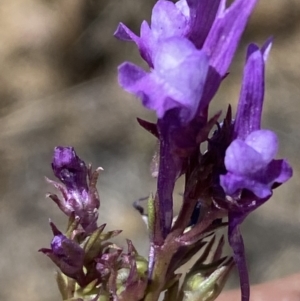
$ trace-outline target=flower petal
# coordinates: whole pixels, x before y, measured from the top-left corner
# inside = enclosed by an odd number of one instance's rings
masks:
[[[154,47],[150,46],[154,44],[152,36],[151,31],[147,22],[143,20],[141,27],[141,37],[139,37],[134,33],[125,25],[123,23],[119,23],[119,24],[114,34],[115,37],[121,40],[126,41],[130,41],[134,42],[137,46],[141,55],[141,57],[150,65],[148,66],[152,66],[152,62],[151,55]]]
[[[134,94],[142,99],[143,105],[148,108],[156,111],[158,118],[162,118],[167,110],[174,108],[181,108],[180,115],[183,122],[187,122],[193,118],[199,105],[208,69],[208,61],[206,56],[203,51],[197,50],[193,44],[187,39],[175,37],[161,42],[154,58],[154,68],[150,74],[148,74],[138,67],[128,63],[123,64],[119,68],[119,81],[122,87],[129,92]]]
[[[132,41],[137,42],[139,39],[139,37],[130,30],[126,25],[121,22],[120,22],[114,34],[115,37],[121,40],[126,41]]]
[[[151,24],[152,34],[156,40],[160,40],[165,39],[171,37],[179,37],[184,36],[188,28],[188,19],[174,3],[170,1],[160,0],[154,6],[152,11]]]
[[[130,93],[134,93],[136,92],[136,88],[135,87],[136,83],[143,79],[143,78],[148,76],[148,75],[144,70],[137,66],[131,63],[127,62],[125,62],[118,67],[118,78],[120,86]]]
[[[190,27],[188,36],[191,41],[195,44],[196,48],[201,49],[209,32],[214,21],[220,5],[220,0],[210,1],[212,0],[187,0],[188,5],[190,12],[189,11],[190,17]],[[182,1],[176,2],[178,3]]]
[[[224,176],[220,176],[220,183],[224,190],[226,194],[232,196],[236,194],[242,190],[243,189],[247,189],[253,193],[255,195],[260,198],[264,198],[268,197],[272,195],[272,192],[271,185],[265,184],[267,183],[262,183],[256,180],[249,177],[245,177],[233,174],[234,173],[228,173]]]
[[[273,132],[269,130],[258,130],[249,134],[245,140],[245,143],[251,147],[260,154],[263,160],[266,164],[270,163],[273,160],[277,153],[278,149],[278,142],[277,135]]]
[[[292,177],[293,172],[291,167],[286,160],[274,160],[269,164],[268,164],[267,168],[261,172],[255,175],[255,179],[260,182],[264,184],[269,186],[270,188],[275,184],[277,186],[284,183]]]
[[[219,10],[218,15],[213,24],[204,44],[203,48],[209,57],[211,66],[215,68],[222,78],[228,72],[228,68],[238,45],[239,41],[244,30],[248,19],[257,1],[258,0],[236,0],[229,8],[224,11]],[[223,7],[224,3],[222,2],[220,6]]]
[[[248,176],[255,173],[263,168],[267,165],[263,159],[260,153],[259,153],[254,149],[241,140],[234,140],[226,150],[225,161],[225,165],[227,170],[237,175]]]
[[[233,195],[241,189],[247,189],[253,192],[257,197],[264,198],[272,194],[272,187],[276,179],[281,172],[282,171],[278,171],[278,166],[272,168],[270,164],[274,157],[278,148],[276,135],[270,131],[263,130],[253,132],[245,142],[238,139],[233,141],[227,149],[225,157],[225,166],[228,172],[226,175],[220,175],[220,183],[226,194]]]
[[[264,63],[263,54],[257,45],[252,44],[248,47],[246,63],[244,69],[243,81],[240,96],[237,112],[234,129],[235,133],[235,137],[239,138],[244,139],[252,132],[260,129],[262,109],[263,105],[264,93]]]

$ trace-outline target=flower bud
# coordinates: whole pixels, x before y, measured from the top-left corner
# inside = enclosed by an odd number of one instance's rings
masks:
[[[230,258],[229,260],[225,261],[222,265],[218,267],[211,273],[207,276],[207,272],[204,267],[202,272],[200,271],[187,276],[185,281],[183,290],[184,292],[184,301],[212,301],[216,299],[222,290],[227,280],[229,273],[233,266],[233,260]]]
[[[84,277],[83,270],[84,250],[74,241],[69,239],[60,232],[52,222],[50,223],[54,236],[51,243],[51,249],[43,248],[39,250],[41,252],[45,254],[58,266],[62,273],[71,278],[76,279],[80,284]]]
[[[100,169],[98,169],[92,174],[84,162],[76,154],[74,148],[70,147],[56,147],[54,151],[52,166],[54,174],[64,185],[49,180],[49,182],[55,186],[61,192],[63,199],[61,200],[57,195],[53,194],[48,195],[59,207],[66,215],[70,216],[74,212],[80,219],[80,223],[84,230],[91,232],[97,228],[96,222],[98,217],[98,211],[100,204],[98,193],[95,186],[96,184]]]

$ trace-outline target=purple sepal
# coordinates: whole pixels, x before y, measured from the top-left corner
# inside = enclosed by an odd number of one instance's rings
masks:
[[[176,37],[162,41],[159,45],[154,60],[154,69],[148,74],[140,68],[130,63],[124,63],[119,68],[119,84],[127,91],[134,94],[142,100],[143,105],[149,109],[156,111],[158,118],[163,118],[166,112],[174,108],[180,108],[180,116],[183,123],[190,121],[195,115],[201,98],[208,69],[208,61],[206,56],[201,50],[197,50],[193,44],[186,39]]]
[[[142,127],[157,138],[158,138],[158,134],[157,125],[154,123],[152,123],[148,121],[144,120],[140,118],[137,118],[137,120],[140,126]]]
[[[228,71],[229,66],[231,62],[249,17],[257,1],[258,0],[236,0],[229,8],[225,9],[225,1],[222,1],[217,16],[207,37],[203,46],[203,50],[207,53],[210,61],[210,65],[223,77]]]
[[[77,280],[81,284],[84,276],[83,270],[84,256],[84,251],[77,243],[63,235],[51,221],[50,224],[54,237],[51,243],[51,249],[43,248],[38,250],[48,256],[59,268],[61,272],[70,277]]]

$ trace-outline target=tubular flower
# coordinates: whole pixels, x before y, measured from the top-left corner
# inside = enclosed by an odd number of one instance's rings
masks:
[[[225,159],[225,166],[228,174],[220,176],[220,182],[226,194],[232,196],[239,194],[242,189],[246,189],[250,191],[257,197],[262,199],[271,196],[273,184],[281,184],[287,181],[292,175],[292,170],[288,163],[284,160],[274,160],[278,150],[278,140],[276,134],[269,130],[260,129],[264,92],[264,71],[266,58],[271,45],[269,40],[261,50],[254,44],[249,46],[248,50],[243,82],[236,119],[234,125],[234,132],[235,138],[226,150]]]
[[[236,118],[234,122],[233,135],[233,140],[226,150],[224,162],[227,173],[220,176],[220,183],[226,195],[234,201],[234,205],[229,205],[228,220],[229,224],[228,231],[229,242],[233,250],[235,262],[239,272],[241,287],[242,301],[249,301],[250,287],[243,240],[239,228],[239,226],[250,213],[269,199],[272,194],[272,189],[287,181],[292,175],[292,169],[286,160],[274,160],[278,150],[278,140],[276,134],[269,130],[264,130],[260,128],[264,94],[264,80],[265,64],[271,45],[271,40],[268,40],[260,50],[258,46],[251,44],[248,48],[242,86],[240,96]]]

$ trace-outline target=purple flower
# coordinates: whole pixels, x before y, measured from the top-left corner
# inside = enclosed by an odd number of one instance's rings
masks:
[[[253,192],[257,197],[262,198],[269,197],[272,193],[272,186],[276,183],[283,183],[291,177],[291,169],[285,160],[273,160],[278,150],[278,143],[276,135],[272,131],[266,130],[257,130],[248,135],[245,141],[238,139],[233,141],[226,151],[225,161],[225,165],[228,172],[225,176],[221,176],[221,184],[227,195],[233,195],[243,189],[247,189]]]
[[[274,184],[281,184],[288,180],[292,174],[292,170],[288,163],[284,160],[274,160],[278,150],[278,140],[276,134],[269,130],[261,130],[260,126],[264,92],[264,68],[266,57],[271,45],[269,40],[261,50],[255,45],[250,45],[248,49],[247,58],[244,72],[244,76],[237,115],[234,126],[234,139],[227,149],[225,156],[225,166],[228,174],[220,176],[220,182],[226,194],[232,196],[239,194],[242,189],[248,190],[261,199],[271,196]]]
[[[158,118],[162,118],[167,110],[177,107],[181,108],[180,115],[184,122],[191,120],[196,114],[207,106],[216,92],[222,80],[226,74],[249,16],[257,0],[236,0],[229,8],[225,8],[225,1],[195,0],[181,0],[174,4],[170,1],[159,0],[153,8],[150,27],[146,21],[142,22],[140,38],[121,23],[116,31],[115,36],[123,40],[134,41],[137,45],[142,56],[152,69],[149,75],[140,68],[130,63],[125,63],[119,67],[119,83],[127,91],[134,94],[141,99],[145,107],[156,111]]]
[[[239,228],[239,226],[250,213],[269,199],[272,194],[272,189],[287,181],[292,175],[292,169],[288,163],[284,160],[274,160],[278,150],[278,140],[276,134],[269,130],[261,130],[261,119],[264,95],[264,83],[265,63],[271,47],[271,40],[268,40],[260,50],[258,46],[251,44],[248,48],[242,86],[240,96],[236,118],[234,122],[233,136],[233,140],[226,150],[224,162],[227,173],[220,176],[220,183],[226,195],[231,197],[233,201],[229,204],[228,223],[229,221],[228,232],[229,242],[233,250],[233,256],[239,272],[241,287],[242,301],[249,301],[250,288],[243,240]]]
[[[95,230],[97,226],[96,223],[98,215],[98,209],[100,205],[98,193],[95,186],[99,170],[97,170],[92,174],[92,178],[90,178],[89,171],[85,164],[76,154],[75,150],[71,147],[55,147],[52,165],[54,174],[64,185],[48,180],[61,192],[63,198],[59,199],[56,195],[52,194],[48,195],[59,207],[65,214],[69,216],[73,213],[80,218],[80,223],[86,231],[91,231]],[[90,184],[88,186],[88,176]]]
[[[119,82],[124,89],[140,97],[145,107],[156,111],[158,118],[163,118],[167,110],[175,108],[181,108],[180,112],[182,120],[186,122],[193,118],[197,110],[202,93],[208,69],[208,61],[206,56],[203,51],[197,50],[191,42],[183,38],[176,37],[163,40],[158,47],[153,61],[154,67],[149,74],[140,68],[130,63],[124,63],[119,68]]]
[[[157,193],[155,204],[158,215],[152,241],[159,245],[170,231],[173,214],[173,190],[176,180],[187,162],[189,154],[194,153],[195,157],[200,143],[198,139],[201,135],[201,129],[205,126],[207,117],[207,107],[217,90],[222,80],[226,75],[244,28],[257,0],[237,0],[227,9],[225,0],[183,0],[174,3],[170,1],[160,0],[154,5],[150,27],[145,20],[141,26],[140,38],[121,23],[114,36],[124,40],[135,42],[143,59],[148,63],[150,70],[149,74],[139,67],[127,62],[119,66],[119,83],[127,91],[140,98],[144,106],[156,112],[158,119],[156,130],[160,145],[160,154]]]
[[[160,141],[160,153],[156,195],[154,199],[154,207],[150,254],[155,254],[155,247],[163,245],[165,239],[171,231],[171,223],[173,215],[173,193],[175,182],[180,175],[185,173],[188,179],[197,169],[191,166],[199,163],[200,151],[200,143],[208,139],[205,128],[209,123],[207,119],[208,106],[226,75],[250,15],[253,10],[257,0],[236,0],[226,9],[226,0],[182,0],[175,2],[160,0],[154,6],[150,25],[145,21],[141,24],[140,37],[133,33],[124,24],[120,24],[115,34],[118,38],[136,43],[142,57],[150,67],[149,73],[127,61],[119,67],[119,82],[124,89],[141,99],[144,106],[156,112],[158,119],[156,126],[148,123],[147,127]],[[255,45],[249,45],[239,104],[236,119],[232,125],[230,108],[226,120],[226,127],[221,127],[209,142],[208,156],[204,156],[212,165],[212,180],[213,205],[216,212],[221,208],[227,209],[229,221],[228,234],[230,243],[239,272],[242,292],[242,301],[249,301],[249,282],[242,238],[239,231],[239,226],[249,213],[265,202],[271,195],[273,189],[288,180],[292,174],[292,169],[285,160],[274,160],[278,150],[277,137],[272,131],[261,129],[260,124],[264,92],[264,66],[272,43],[269,41],[260,49]],[[151,276],[155,255],[150,255],[149,266],[149,276]],[[183,204],[183,208],[188,208],[188,204]]]
[[[51,243],[51,249],[43,248],[39,250],[41,252],[45,254],[58,266],[62,273],[63,273],[69,277],[76,279],[81,284],[84,276],[83,270],[84,256],[84,250],[74,241],[69,239],[60,232],[52,222],[50,222],[50,226],[51,226],[54,237]]]

